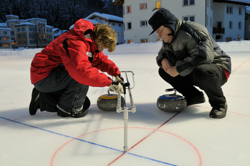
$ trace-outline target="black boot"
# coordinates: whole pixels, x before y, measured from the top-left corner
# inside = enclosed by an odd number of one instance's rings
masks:
[[[40,92],[34,88],[33,88],[32,92],[32,96],[31,101],[29,107],[29,111],[30,115],[35,115],[37,111],[37,110],[39,107],[39,102]]]
[[[199,94],[192,97],[190,97],[186,98],[187,104],[187,106],[196,104],[200,104],[205,102],[204,94],[201,92]]]
[[[89,98],[86,96],[84,103],[83,110],[87,110],[90,106],[91,103],[90,102]]]
[[[212,108],[212,109],[209,116],[211,117],[209,118],[218,118],[216,119],[224,118],[226,116],[227,110],[227,104],[224,105],[224,106],[217,108]]]

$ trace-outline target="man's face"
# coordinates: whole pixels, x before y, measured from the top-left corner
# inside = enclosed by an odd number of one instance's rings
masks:
[[[162,25],[155,31],[158,37],[163,39],[165,43],[170,43],[171,42],[173,38],[172,31],[169,29],[171,28],[165,27]]]

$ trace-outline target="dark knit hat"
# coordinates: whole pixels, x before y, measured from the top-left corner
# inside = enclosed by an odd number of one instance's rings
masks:
[[[172,33],[175,33],[175,31],[176,19],[177,19],[169,10],[162,8],[160,9],[154,13],[152,17],[148,21],[153,30],[149,35],[151,35],[153,33],[162,25],[171,29]]]

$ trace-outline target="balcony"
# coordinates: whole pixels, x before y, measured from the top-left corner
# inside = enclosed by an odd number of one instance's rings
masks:
[[[219,28],[213,27],[213,34],[219,33],[220,34],[225,34],[225,28]]]

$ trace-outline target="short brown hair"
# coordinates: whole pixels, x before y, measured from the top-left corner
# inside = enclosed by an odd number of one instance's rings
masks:
[[[117,36],[115,31],[108,25],[107,24],[103,25],[99,23],[95,25],[94,34],[94,39],[99,39],[100,43],[106,48],[107,48],[109,52],[113,52],[115,49],[117,41]]]

